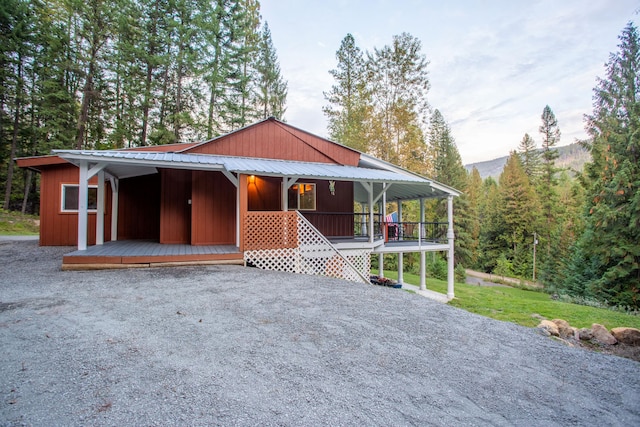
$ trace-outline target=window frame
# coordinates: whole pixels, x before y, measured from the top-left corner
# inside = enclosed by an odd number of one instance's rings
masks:
[[[79,189],[80,185],[78,184],[66,183],[61,184],[60,205],[60,213],[79,213],[79,208],[71,209],[65,209],[66,195],[66,188],[78,188],[78,200],[79,198]],[[90,213],[97,213],[97,199],[98,185],[88,185],[88,207],[87,211]],[[92,190],[96,191],[95,192],[95,208],[91,208],[89,203],[90,203],[92,198],[91,195]]]
[[[296,206],[294,207],[289,206],[289,210],[310,211],[317,211],[317,183],[305,182],[298,182],[293,185],[297,188],[292,188],[296,193]],[[302,195],[300,191],[302,187],[300,186],[312,186],[312,190],[309,191],[312,192],[313,196],[312,203],[313,201],[313,208],[301,208],[301,195]]]

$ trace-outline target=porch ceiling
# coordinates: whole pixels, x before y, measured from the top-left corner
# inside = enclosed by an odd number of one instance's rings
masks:
[[[160,168],[220,171],[227,171],[231,173],[304,179],[322,179],[355,182],[354,197],[357,202],[367,202],[368,195],[363,183],[373,184],[375,194],[381,193],[384,183],[388,186],[387,200],[400,200],[445,197],[449,195],[458,196],[459,192],[443,185],[371,157],[366,156],[358,167],[324,163],[317,163],[243,157],[162,152],[98,151],[60,150],[54,152],[62,158],[78,166],[82,160],[92,164],[103,164],[107,173],[119,178],[123,178],[154,173]]]

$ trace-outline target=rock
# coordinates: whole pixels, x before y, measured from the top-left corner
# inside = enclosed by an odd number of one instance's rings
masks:
[[[538,328],[542,330],[547,332],[549,334],[555,336],[559,336],[559,331],[558,327],[554,322],[547,320],[542,320],[537,327]]]
[[[591,329],[589,328],[582,328],[578,330],[579,339],[587,341],[593,339],[593,333]]]
[[[603,344],[608,345],[613,345],[617,343],[616,339],[603,325],[597,324],[593,324],[591,329],[593,334],[593,339]]]
[[[635,328],[621,327],[611,329],[611,333],[618,342],[633,346],[640,346],[640,330]]]
[[[572,327],[570,326],[568,322],[562,319],[555,319],[551,321],[556,325],[558,329],[559,335],[561,338],[565,338],[572,337],[574,334]]]

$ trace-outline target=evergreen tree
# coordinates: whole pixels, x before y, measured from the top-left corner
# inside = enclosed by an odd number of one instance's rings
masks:
[[[370,138],[371,144],[369,150],[378,157],[419,173],[425,173],[426,159],[426,148],[424,134],[424,128],[427,121],[428,104],[426,96],[430,86],[427,69],[428,62],[421,52],[421,41],[406,32],[393,37],[392,45],[375,50],[367,55],[367,78],[372,100],[372,121]]]
[[[336,81],[330,91],[324,93],[325,99],[329,102],[328,106],[323,107],[323,111],[328,120],[329,135],[331,139],[358,150],[365,152],[369,151],[367,132],[367,124],[370,107],[370,97],[366,86],[365,63],[362,51],[356,45],[352,34],[347,34],[341,43],[340,47],[336,53],[337,68],[328,71]]]
[[[439,110],[436,109],[432,116],[432,125],[429,133],[428,146],[433,158],[433,178],[439,182],[457,189],[464,194],[454,199],[454,226],[456,238],[455,243],[455,258],[456,264],[461,264],[468,267],[472,261],[473,242],[472,231],[474,224],[469,208],[469,201],[466,193],[468,177],[449,127]],[[436,211],[440,221],[447,221],[447,207],[446,200],[441,200],[437,205]]]
[[[516,152],[512,152],[500,177],[499,186],[500,201],[498,211],[499,218],[501,225],[498,240],[503,244],[502,249],[507,250],[506,256],[513,264],[515,274],[524,277],[532,276],[532,251],[533,235],[536,229],[537,215],[537,200],[535,192],[523,170],[519,157]]]
[[[479,204],[480,236],[478,244],[479,248],[479,258],[478,262],[479,266],[483,271],[488,272],[494,271],[498,259],[503,250],[499,237],[503,226],[498,209],[500,201],[500,196],[497,182],[492,177],[488,177],[483,182]]]
[[[591,138],[587,144],[593,159],[586,167],[586,195],[587,205],[584,231],[573,253],[572,264],[569,270],[574,274],[569,282],[575,290],[578,280],[583,281],[582,293],[590,294],[613,303],[639,308],[640,304],[640,40],[636,26],[629,22],[620,36],[619,51],[611,55],[606,67],[606,78],[599,80],[594,92],[594,111],[587,119],[587,129]]]
[[[479,262],[480,258],[480,235],[481,231],[480,210],[481,202],[483,191],[483,181],[477,168],[473,167],[472,171],[468,176],[468,181],[465,193],[468,199],[468,215],[470,219],[469,229],[470,237],[470,243],[469,248],[470,252],[469,267],[475,269],[480,268]]]
[[[530,136],[526,132],[518,147],[518,153],[526,175],[527,175],[532,183],[534,183],[539,175],[540,169],[540,152],[537,150],[535,141]]]
[[[265,23],[260,36],[259,50],[255,67],[257,72],[257,94],[256,107],[261,117],[266,118],[272,116],[278,119],[282,120],[286,109],[287,83],[282,77],[275,48],[271,38],[271,33],[267,23]]]

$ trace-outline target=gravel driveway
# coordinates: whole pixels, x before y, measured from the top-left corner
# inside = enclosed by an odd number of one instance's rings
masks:
[[[323,278],[263,271],[235,266],[186,267],[77,272],[59,271],[61,256],[70,248],[40,248],[35,241],[0,242],[0,425],[181,425],[443,425],[519,425],[526,426],[581,425],[640,426],[640,362],[570,348],[523,327],[485,318],[400,290]]]

